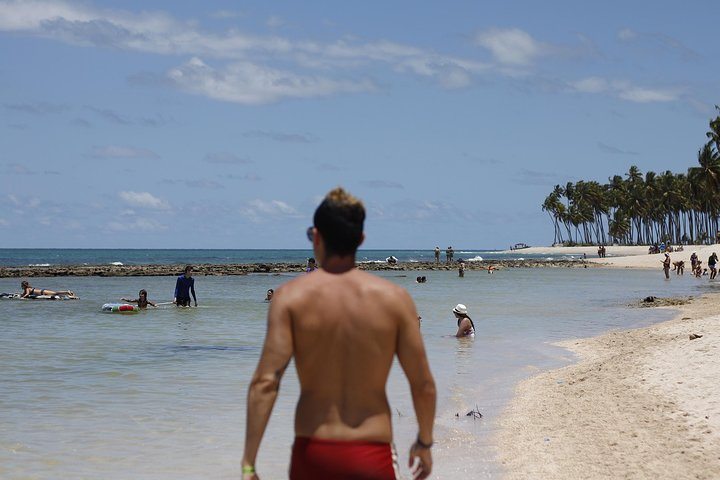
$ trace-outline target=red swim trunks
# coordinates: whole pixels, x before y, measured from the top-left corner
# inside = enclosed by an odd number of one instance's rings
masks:
[[[394,480],[399,479],[396,454],[390,443],[359,441],[345,441],[296,437],[293,446],[290,473],[290,480],[349,480],[381,480],[390,479]]]

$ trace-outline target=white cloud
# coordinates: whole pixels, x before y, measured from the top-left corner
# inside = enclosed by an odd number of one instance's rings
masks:
[[[489,50],[495,59],[502,64],[514,66],[524,66],[529,65],[539,57],[551,54],[554,50],[550,46],[534,39],[525,31],[518,29],[491,29],[478,34],[475,39],[477,44]]]
[[[281,18],[277,16],[272,16],[267,20],[266,25],[270,28],[277,28],[281,27],[285,25],[285,21]]]
[[[655,32],[639,32],[626,28],[618,32],[618,39],[627,44],[636,44],[643,45],[650,48],[655,52],[667,53],[679,55],[684,61],[701,59],[701,55],[684,44],[678,39],[663,33]]]
[[[202,95],[218,100],[251,105],[269,103],[287,97],[308,97],[323,96],[338,93],[352,93],[372,90],[373,86],[368,82],[339,81],[324,77],[298,75],[292,72],[278,70],[244,62],[227,65],[223,70],[215,70],[198,58],[193,58],[186,64],[170,71],[167,75],[177,87],[190,93]]]
[[[150,219],[139,217],[131,222],[121,222],[113,221],[108,223],[107,226],[111,231],[123,232],[134,231],[162,231],[167,229],[167,227],[159,222]]]
[[[6,227],[10,226],[10,222],[4,219],[5,218],[0,218],[0,227]]]
[[[147,208],[159,210],[166,210],[170,208],[169,204],[148,192],[123,191],[119,193],[119,197],[127,204],[133,207]]]
[[[258,36],[230,30],[222,34],[203,32],[191,23],[180,21],[167,14],[155,12],[130,13],[125,11],[96,9],[82,4],[29,0],[0,3],[0,30],[19,32],[78,45],[116,48],[176,56],[181,55],[229,60],[235,63],[216,70],[195,59],[168,72],[177,85],[187,91],[226,101],[255,104],[278,100],[284,97],[303,97],[372,90],[374,86],[367,80],[356,81],[332,79],[328,75],[338,69],[351,69],[368,64],[385,64],[396,70],[434,78],[449,89],[468,85],[470,74],[484,71],[487,67],[472,61],[445,56],[414,47],[386,41],[363,43],[342,40],[326,43],[290,39],[277,36]],[[303,69],[324,70],[321,76],[289,72],[288,65]],[[283,62],[283,69],[270,67],[250,58],[262,58],[264,62]],[[354,78],[358,75],[352,71],[345,76]]]
[[[158,154],[150,150],[126,146],[109,145],[107,146],[94,146],[89,154],[90,158],[101,159],[112,158],[133,159],[157,159],[161,157]]]
[[[577,91],[585,93],[602,93],[608,90],[609,86],[608,82],[604,79],[595,77],[591,77],[589,78],[583,79],[575,82],[571,82],[571,86]]]
[[[618,32],[618,38],[623,41],[629,41],[634,40],[638,36],[636,32],[628,28],[626,28]]]
[[[612,81],[595,77],[591,77],[568,84],[575,91],[583,93],[602,94],[608,94],[629,101],[637,103],[668,102],[677,100],[681,96],[681,91],[670,89],[659,89],[636,86],[626,81]]]
[[[33,209],[38,208],[41,204],[40,199],[36,197],[32,197],[20,198],[13,194],[8,194],[7,197],[10,203],[22,209],[32,208]]]
[[[630,87],[623,90],[618,93],[619,98],[638,103],[667,102],[673,101],[678,99],[678,94],[669,90],[644,88],[640,87]]]
[[[295,208],[280,200],[272,200],[268,201],[256,199],[252,201],[248,202],[247,206],[240,210],[240,215],[252,221],[260,221],[267,219],[277,220],[279,218],[299,218],[301,217]]]
[[[204,159],[206,162],[215,164],[234,165],[249,164],[253,163],[251,160],[244,158],[232,153],[224,152],[219,152],[215,153],[207,154]]]
[[[379,83],[357,74],[359,68],[369,72],[374,68],[418,76],[430,80],[447,89],[470,87],[482,75],[492,74],[508,77],[528,75],[533,64],[547,56],[567,57],[571,50],[535,39],[527,32],[517,28],[489,29],[474,35],[475,44],[489,51],[495,61],[489,64],[388,41],[365,42],[347,37],[325,43],[281,36],[248,34],[234,28],[219,33],[204,31],[193,21],[184,21],[166,13],[156,11],[135,13],[123,10],[97,8],[87,4],[44,0],[0,0],[0,30],[51,39],[69,44],[147,52],[163,55],[192,57],[189,61],[166,72],[164,80],[182,91],[222,101],[251,105],[267,104],[289,98],[304,98],[373,91],[378,90]],[[680,94],[670,89],[616,86],[613,82],[587,78],[571,85],[571,91],[608,94],[631,102],[659,102],[675,100]],[[643,34],[626,28],[618,33],[619,40],[629,42],[645,38],[682,52],[688,57],[691,53],[675,40],[661,34]],[[157,158],[157,154],[144,150],[105,147],[93,153],[94,158]],[[15,105],[27,111],[48,111],[48,105]],[[109,115],[114,112],[96,112],[113,121],[138,121]],[[211,15],[226,18],[236,16],[235,12],[221,11]],[[154,72],[148,72],[148,78],[157,78]],[[278,19],[271,19],[271,24],[279,25]]]

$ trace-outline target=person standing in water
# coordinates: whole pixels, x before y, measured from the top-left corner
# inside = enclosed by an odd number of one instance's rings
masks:
[[[716,265],[718,261],[718,257],[716,253],[714,251],[709,258],[708,261],[708,267],[710,270],[710,280],[715,279],[717,272]]]
[[[463,304],[457,304],[452,310],[457,320],[457,331],[455,336],[458,337],[474,336],[475,332],[475,328],[472,319],[468,316],[467,311],[467,307]]]
[[[386,384],[395,356],[408,379],[418,425],[417,437],[410,449],[410,466],[415,462],[414,478],[426,478],[432,471],[433,422],[435,414],[436,390],[418,325],[417,310],[408,292],[397,284],[356,268],[356,250],[364,239],[363,229],[365,210],[362,202],[339,187],[329,192],[315,212],[311,238],[315,255],[322,267],[311,275],[302,275],[278,287],[269,308],[265,343],[248,391],[245,442],[242,469],[244,480],[257,480],[255,461],[286,368],[293,358],[300,386],[300,392],[295,415],[295,433],[289,479],[332,479],[357,478],[398,479],[397,461],[392,441],[392,419],[386,392]]]
[[[664,259],[662,261],[663,265],[663,269],[665,276],[666,280],[670,278],[669,272],[670,272],[671,263],[671,259],[668,253],[665,253]]]
[[[184,274],[179,276],[177,279],[173,302],[179,307],[190,307],[190,293],[194,301],[195,308],[198,304],[194,287],[194,279],[192,275],[192,266],[189,265],[185,267]]]

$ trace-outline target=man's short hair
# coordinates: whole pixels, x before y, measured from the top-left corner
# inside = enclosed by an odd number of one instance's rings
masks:
[[[184,270],[185,273],[192,272],[193,268],[191,265],[187,265]]]
[[[365,209],[362,201],[347,192],[341,187],[337,187],[328,193],[316,210],[314,216],[314,225],[322,236],[327,253],[341,255],[354,254],[361,242],[365,217]]]

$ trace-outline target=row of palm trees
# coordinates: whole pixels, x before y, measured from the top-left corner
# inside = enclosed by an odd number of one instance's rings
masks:
[[[595,181],[568,182],[564,187],[557,184],[542,204],[542,210],[548,213],[554,225],[554,244],[655,244],[663,241],[675,244],[698,244],[715,242],[718,237],[720,210],[720,114],[709,122],[708,141],[698,152],[698,166],[690,167],[686,173],[674,173],[670,171],[659,173],[649,171],[643,174],[637,166],[631,166],[625,176],[614,175],[606,185]]]

